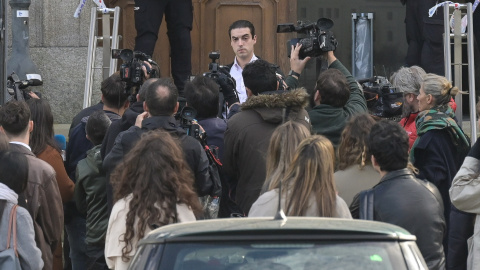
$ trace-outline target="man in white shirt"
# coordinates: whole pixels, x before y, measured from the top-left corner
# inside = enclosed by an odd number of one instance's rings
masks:
[[[247,95],[242,75],[243,69],[248,63],[253,62],[259,58],[254,53],[254,45],[256,44],[257,38],[253,24],[249,21],[245,20],[237,20],[229,28],[229,35],[232,48],[236,56],[234,60],[233,64],[229,65],[230,69],[230,75],[236,80],[236,88],[239,98],[241,104],[247,99]],[[301,45],[297,45],[292,50],[292,56],[290,60],[291,70],[288,74],[293,79],[287,78],[284,80],[290,89],[296,88],[298,84],[298,79],[306,64],[310,57],[306,57],[305,59],[299,59],[298,55]],[[282,73],[276,65],[271,65],[277,69],[277,73],[283,75]]]

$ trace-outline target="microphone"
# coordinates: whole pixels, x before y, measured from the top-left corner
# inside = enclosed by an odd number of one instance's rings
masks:
[[[55,134],[57,135],[54,135],[55,142],[56,142],[58,146],[61,150],[61,155],[64,162],[65,162],[66,158],[66,137],[64,135],[60,134]]]

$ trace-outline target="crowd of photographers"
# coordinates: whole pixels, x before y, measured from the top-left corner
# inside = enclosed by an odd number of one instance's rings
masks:
[[[290,49],[290,70],[286,75],[275,65],[255,55],[254,48],[257,38],[253,24],[242,19],[230,25],[229,36],[236,57],[231,65],[221,66],[215,62],[219,55],[210,54],[212,61],[208,72],[185,83],[182,97],[170,78],[157,78],[156,64],[143,54],[131,55],[126,50],[117,56],[127,61],[122,72],[114,74],[101,83],[102,98],[99,103],[81,111],[72,119],[65,159],[53,138],[53,116],[46,100],[11,101],[0,108],[0,169],[4,170],[0,179],[0,233],[5,240],[10,214],[18,211],[17,219],[22,223],[22,237],[18,236],[19,260],[22,269],[63,269],[61,235],[64,227],[63,252],[65,266],[74,269],[126,269],[135,252],[137,241],[152,229],[168,224],[206,218],[273,216],[280,197],[287,215],[372,219],[399,225],[417,236],[417,243],[430,269],[474,269],[479,260],[475,249],[469,251],[467,241],[474,233],[474,214],[479,212],[475,197],[478,191],[480,145],[476,144],[470,149],[469,139],[455,120],[451,100],[460,91],[443,77],[427,73],[417,66],[401,68],[392,77],[392,86],[402,92],[403,114],[399,124],[392,120],[381,120],[370,115],[362,87],[335,56],[336,40],[330,31],[330,22],[320,20],[314,25],[284,25],[282,31],[309,32],[317,40],[293,40]],[[321,56],[328,64],[328,69],[320,74],[313,89],[298,88],[298,80],[310,57]],[[136,63],[142,72],[133,79],[125,77],[134,57],[142,60]],[[11,155],[27,156],[12,160]],[[475,235],[471,241],[479,244]]]

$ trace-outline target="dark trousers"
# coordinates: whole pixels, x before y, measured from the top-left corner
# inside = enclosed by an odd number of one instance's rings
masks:
[[[433,73],[444,76],[444,59],[443,34],[444,30],[443,15],[443,8],[438,8],[436,13],[430,18],[427,11],[436,4],[437,0],[406,0],[406,15],[405,19],[408,48],[407,55],[405,61],[406,66],[416,65],[422,67],[428,73]]]
[[[171,69],[174,82],[178,89],[181,96],[183,96],[183,90],[185,83],[191,74],[191,53],[192,49],[190,33],[192,29],[193,13],[193,6],[191,0],[135,0],[135,26],[137,33],[135,40],[135,51],[141,51],[152,56],[156,42],[158,38],[158,33],[164,14],[167,25],[167,34],[169,39],[171,54]]]

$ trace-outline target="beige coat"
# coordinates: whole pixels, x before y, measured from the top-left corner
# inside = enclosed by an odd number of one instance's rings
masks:
[[[347,205],[351,204],[355,196],[360,192],[364,190],[370,189],[380,182],[381,177],[379,173],[370,165],[365,166],[363,169],[360,169],[359,165],[352,165],[344,170],[340,170],[334,173],[334,177],[338,194],[342,199],[344,199]]]
[[[127,262],[122,261],[122,250],[125,245],[123,241],[123,236],[126,231],[125,225],[131,199],[132,199],[132,194],[116,202],[113,207],[109,220],[105,245],[105,257],[107,264],[110,269],[123,270],[127,269],[136,251],[136,247],[139,240],[136,236],[132,241],[132,249],[128,256],[131,259]],[[197,221],[192,211],[186,204],[177,204],[178,222],[180,223],[192,221]],[[146,236],[151,230],[147,227],[145,231]],[[135,228],[138,223],[138,219],[135,222]]]
[[[477,215],[476,218],[473,236],[468,239],[468,250],[467,269],[471,270],[480,268],[480,160],[469,156],[467,156],[464,161],[460,169],[454,178],[449,192],[451,201],[454,206],[460,210],[469,213],[473,213]]]
[[[278,210],[278,189],[273,189],[261,195],[255,202],[252,206],[249,212],[248,217],[264,217],[275,216]],[[334,217],[339,218],[343,218],[352,219],[352,217],[348,207],[343,199],[336,195],[336,212]],[[311,202],[310,206],[307,210],[305,216],[313,217],[317,217],[318,209],[313,197],[312,197],[310,201]],[[282,206],[285,212],[285,198],[282,198]]]

